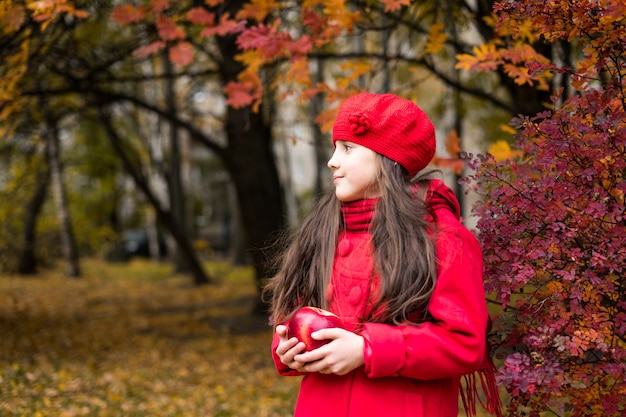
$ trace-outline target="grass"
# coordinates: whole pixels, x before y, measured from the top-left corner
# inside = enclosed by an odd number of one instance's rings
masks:
[[[251,270],[244,268],[232,268],[226,264],[206,265],[220,283],[199,288],[192,285],[189,277],[173,274],[170,265],[138,260],[123,264],[110,264],[97,260],[82,260],[83,278],[71,280],[55,270],[32,277],[0,276],[0,415],[4,417],[68,417],[79,416],[102,417],[278,417],[291,416],[300,378],[282,378],[275,372],[270,355],[271,329],[263,319],[250,314],[254,302],[255,290]]]
[[[271,329],[263,320],[250,314],[254,296],[254,287],[249,269],[219,269],[222,283],[201,288],[193,287],[189,278],[172,274],[170,266],[135,260],[128,264],[108,264],[94,260],[83,261],[84,278],[73,280],[53,272],[30,278],[5,276],[0,278],[0,415],[8,417],[69,416],[161,416],[166,417],[225,416],[290,416],[299,379],[279,377],[274,370],[269,353]]]

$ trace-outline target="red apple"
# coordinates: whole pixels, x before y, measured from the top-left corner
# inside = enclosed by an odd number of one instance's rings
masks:
[[[297,310],[291,319],[288,324],[288,338],[295,337],[300,341],[304,342],[306,346],[305,351],[310,351],[318,348],[330,342],[330,339],[322,340],[316,340],[311,337],[311,333],[321,329],[330,328],[343,327],[342,320],[336,315],[331,312],[315,307],[306,306]]]

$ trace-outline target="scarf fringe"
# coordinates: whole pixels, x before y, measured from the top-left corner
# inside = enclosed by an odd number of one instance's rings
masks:
[[[490,357],[488,359],[489,365],[485,368],[478,371],[472,374],[464,375],[465,387],[460,387],[460,393],[466,413],[468,417],[474,417],[477,415],[476,410],[477,401],[489,413],[498,417],[502,417],[502,404],[495,378],[496,368]],[[480,387],[485,396],[485,401],[480,395],[478,389],[477,378],[480,383]]]

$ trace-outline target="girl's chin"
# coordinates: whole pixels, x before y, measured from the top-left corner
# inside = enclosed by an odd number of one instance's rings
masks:
[[[345,203],[346,203],[362,199],[362,198],[352,196],[348,196],[336,194],[336,197],[340,202]]]

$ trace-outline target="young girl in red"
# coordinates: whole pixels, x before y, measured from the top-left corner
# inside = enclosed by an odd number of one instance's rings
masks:
[[[271,314],[276,328],[271,352],[279,373],[286,376],[304,375],[295,409],[295,417],[399,417],[457,417],[461,377],[481,369],[491,369],[486,347],[488,317],[482,279],[482,255],[477,239],[459,221],[460,209],[453,192],[440,181],[419,174],[435,155],[435,130],[427,115],[412,102],[390,94],[361,93],[347,99],[340,107],[333,130],[334,154],[327,164],[333,172],[335,191],[322,198],[282,256],[279,271],[265,289],[271,296]],[[331,339],[330,343],[309,352],[304,352],[304,343],[288,337],[286,323],[297,308],[308,305],[327,309],[342,318],[344,327],[319,330],[312,335],[317,340]],[[475,412],[475,396],[463,396],[470,414]],[[494,391],[492,373],[481,381]],[[493,397],[489,403],[493,411],[498,410],[499,399]]]

